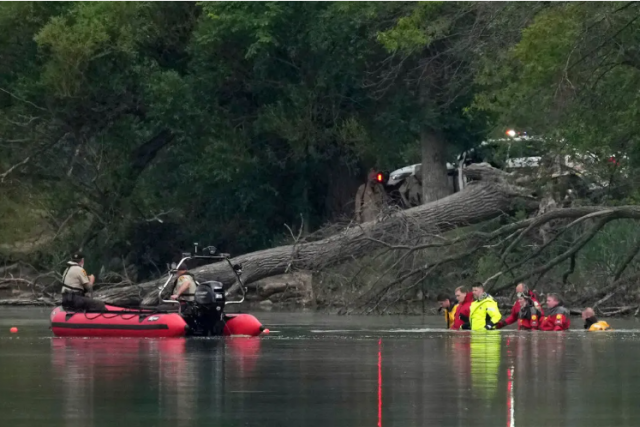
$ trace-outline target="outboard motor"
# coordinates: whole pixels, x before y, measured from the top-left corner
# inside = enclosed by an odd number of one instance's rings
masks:
[[[224,327],[223,315],[225,303],[225,295],[222,283],[215,281],[207,281],[199,284],[196,289],[194,297],[194,301],[190,315],[191,319],[190,325],[192,335],[204,336],[213,335],[221,335]]]
[[[225,303],[225,296],[222,283],[217,281],[208,281],[200,283],[195,292],[195,302],[199,305],[212,308],[219,312],[223,311]]]

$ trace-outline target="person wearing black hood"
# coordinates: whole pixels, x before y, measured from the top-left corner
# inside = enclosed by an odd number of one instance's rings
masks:
[[[439,312],[444,310],[444,315],[446,323],[446,328],[448,329],[452,328],[456,318],[456,314],[458,306],[458,301],[454,298],[450,298],[445,294],[441,294],[437,296],[437,300],[440,306],[438,310]]]
[[[518,315],[518,330],[537,330],[539,327],[539,323],[542,317],[542,312],[538,303],[527,293],[519,292],[517,295],[518,298],[517,303],[519,308]]]
[[[62,305],[66,310],[89,311],[106,311],[105,303],[85,296],[86,292],[92,288],[96,278],[92,275],[88,276],[84,268],[84,256],[81,252],[77,252],[72,255],[71,259],[67,264],[67,268],[63,274],[62,285]]]
[[[610,325],[605,321],[598,321],[598,320],[593,309],[589,307],[585,309],[582,313],[582,317],[585,321],[584,328],[588,331],[603,331],[611,329]]]

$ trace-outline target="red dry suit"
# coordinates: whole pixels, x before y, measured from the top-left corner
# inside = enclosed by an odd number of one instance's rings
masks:
[[[456,314],[454,322],[451,328],[456,330],[463,329],[470,329],[470,323],[469,319],[470,313],[470,307],[473,301],[473,292],[467,292],[465,298],[463,302],[458,304],[458,308]],[[467,327],[463,328],[464,325],[467,325]]]
[[[568,309],[561,305],[560,305],[548,310],[547,315],[543,319],[540,325],[540,329],[544,331],[559,331],[568,330],[570,326],[570,319],[569,317],[570,313]]]
[[[502,320],[496,325],[496,329],[500,329],[504,327],[512,324],[518,321],[521,308],[520,305],[519,300],[516,300],[508,317]],[[541,306],[538,301],[537,297],[534,292],[528,291],[528,297],[537,304],[537,308],[540,310],[539,319],[540,319],[544,316],[544,312]]]
[[[542,320],[542,309],[539,303],[532,299],[528,299],[526,307],[522,307],[518,313],[518,330],[535,330],[539,329],[540,323]]]

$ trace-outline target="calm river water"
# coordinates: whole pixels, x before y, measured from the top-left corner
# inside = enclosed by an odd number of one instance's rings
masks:
[[[452,333],[441,330],[443,320],[439,317],[342,317],[305,313],[258,313],[258,317],[273,333],[261,338],[140,340],[136,339],[54,339],[48,327],[48,309],[0,309],[0,426],[103,426],[107,427],[154,426],[293,426],[297,427],[424,426],[536,427],[547,426],[640,426],[640,323],[632,320],[610,321],[616,332],[582,333],[579,318],[572,318],[576,330],[566,333],[519,333],[513,330],[485,333]],[[11,325],[19,328],[19,334],[9,334]]]

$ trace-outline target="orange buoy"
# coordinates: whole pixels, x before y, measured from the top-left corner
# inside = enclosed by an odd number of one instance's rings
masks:
[[[16,327],[11,327],[10,329],[10,333],[16,333],[18,332],[18,328]]]
[[[263,332],[263,334],[269,334],[270,332],[270,330],[269,329],[265,329]]]

